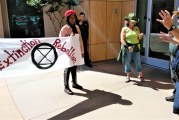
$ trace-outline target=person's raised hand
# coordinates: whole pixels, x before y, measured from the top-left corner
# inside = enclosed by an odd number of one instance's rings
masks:
[[[144,34],[142,33],[140,33],[139,36],[139,40],[141,40],[143,38]]]
[[[172,36],[171,34],[167,34],[163,32],[160,32],[159,37],[162,41],[167,42],[172,42],[173,41]]]
[[[174,14],[171,16],[169,12],[170,11],[165,10],[161,10],[161,12],[159,12],[159,14],[162,19],[157,19],[157,21],[161,23],[169,30],[174,23],[173,17],[174,19],[175,14]]]

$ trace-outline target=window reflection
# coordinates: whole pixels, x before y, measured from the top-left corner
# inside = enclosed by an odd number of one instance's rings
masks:
[[[174,9],[174,0],[169,0],[171,1],[165,0],[153,0],[152,9],[151,26],[150,43],[149,53],[149,57],[161,59],[165,60],[169,60],[169,44],[165,42],[163,42],[159,39],[158,32],[159,34],[161,30],[162,31],[166,33],[169,31],[160,23],[155,20],[158,18],[160,18],[159,13],[162,10],[168,10],[171,14]]]
[[[38,12],[33,8],[27,5],[25,0],[9,0],[7,1],[8,7],[9,20],[10,30],[10,34],[12,38],[22,38],[39,37],[44,37],[44,29],[43,14]]]
[[[174,0],[169,0],[171,1],[165,0],[153,0],[152,9],[152,17],[151,21],[152,19],[151,23],[152,21],[151,28],[151,33],[160,33],[160,31],[167,32],[169,31],[160,23],[156,21],[156,19],[160,18],[159,13],[161,10],[168,10],[172,15],[172,13],[174,6]]]

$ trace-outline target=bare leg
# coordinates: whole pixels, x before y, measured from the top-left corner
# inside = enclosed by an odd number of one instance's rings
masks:
[[[126,83],[130,82],[130,72],[128,72],[127,75],[126,82],[125,80]]]
[[[127,78],[130,78],[130,73],[127,73]]]
[[[139,76],[138,77],[142,83],[144,81],[143,72],[139,72]]]
[[[138,75],[139,78],[143,77],[143,72],[139,72],[139,77]]]

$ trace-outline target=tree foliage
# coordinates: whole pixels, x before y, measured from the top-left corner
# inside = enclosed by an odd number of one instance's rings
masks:
[[[40,12],[43,12],[43,9],[46,8],[46,12],[51,13],[53,13],[57,11],[61,11],[61,8],[67,5],[69,3],[65,0],[27,0],[27,4],[34,7],[36,9]]]
[[[63,24],[64,15],[62,13],[63,9],[68,8],[66,7],[70,8],[72,5],[76,5],[74,1],[75,0],[26,0],[26,1],[28,5],[33,7],[39,12],[44,12],[50,19],[52,23],[56,33],[58,33],[57,28],[59,26],[55,26],[55,21],[57,21],[58,22],[60,26],[59,27],[61,28]],[[57,17],[56,13],[57,15],[58,12],[58,16],[59,16],[61,17]]]

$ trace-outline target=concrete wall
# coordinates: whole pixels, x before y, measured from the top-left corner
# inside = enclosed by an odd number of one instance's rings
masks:
[[[55,14],[48,14],[52,17],[50,18],[46,13],[45,15],[45,10],[43,14],[44,18],[44,25],[45,33],[45,37],[55,37],[59,35],[59,32],[62,26],[66,23],[65,20],[66,19],[63,19],[65,11],[67,10],[67,8],[63,8],[63,9],[62,11],[60,15],[59,12],[55,12]],[[60,21],[63,20],[62,24],[59,23],[59,21]],[[54,27],[55,25],[55,29]]]

